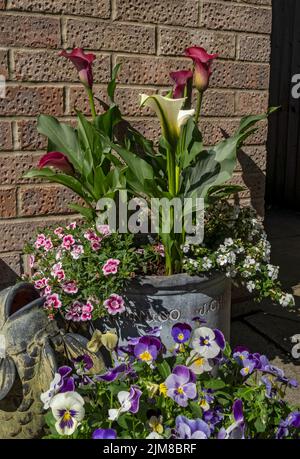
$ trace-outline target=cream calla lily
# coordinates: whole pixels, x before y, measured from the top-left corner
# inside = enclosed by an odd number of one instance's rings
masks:
[[[180,128],[187,122],[189,118],[193,116],[195,112],[194,109],[190,110],[181,110],[186,98],[173,99],[159,95],[151,95],[141,94],[141,106],[147,106],[153,109],[156,113],[160,121],[163,135],[171,145],[175,144],[180,134]]]

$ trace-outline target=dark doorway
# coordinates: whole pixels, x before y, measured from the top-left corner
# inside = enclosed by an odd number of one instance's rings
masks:
[[[282,108],[270,117],[267,150],[268,149],[266,187],[266,203],[268,207],[300,210],[300,84],[297,92],[297,81],[300,82],[300,0],[273,0],[273,18],[271,64],[270,85],[270,106],[278,106]]]

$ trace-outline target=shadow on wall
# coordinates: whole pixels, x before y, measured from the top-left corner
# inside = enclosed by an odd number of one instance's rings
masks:
[[[7,287],[8,287],[15,284],[20,278],[18,274],[2,259],[0,257],[0,291]]]

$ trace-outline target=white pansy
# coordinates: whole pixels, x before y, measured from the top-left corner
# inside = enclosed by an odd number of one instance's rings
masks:
[[[212,367],[209,362],[206,358],[201,356],[197,351],[193,350],[192,350],[186,362],[186,364],[194,373],[199,375],[205,372],[211,371]]]
[[[113,421],[117,420],[120,415],[121,414],[130,410],[131,406],[130,392],[124,391],[120,391],[118,394],[117,398],[118,398],[120,404],[120,408],[116,409],[109,409],[108,415],[109,414],[108,420]]]
[[[66,392],[55,395],[51,401],[50,406],[53,415],[56,420],[55,427],[57,431],[60,435],[71,435],[74,433],[80,422],[84,417],[85,413],[84,406],[84,400],[78,393],[74,392]]]
[[[194,330],[191,341],[191,345],[194,350],[204,358],[209,359],[216,357],[220,352],[220,348],[217,343],[215,339],[215,334],[213,330],[207,327],[201,327]]]
[[[51,401],[53,398],[58,392],[61,386],[62,377],[59,373],[55,373],[54,378],[50,384],[50,386],[49,390],[41,394],[40,398],[44,406],[45,410],[49,409]]]

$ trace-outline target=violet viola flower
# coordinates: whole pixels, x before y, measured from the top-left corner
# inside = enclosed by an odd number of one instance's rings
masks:
[[[88,372],[93,366],[94,365],[92,360],[90,356],[88,354],[84,354],[84,355],[77,357],[79,358],[74,359],[74,366],[77,372],[77,374],[82,374]]]
[[[171,79],[175,82],[175,87],[173,91],[173,98],[176,99],[181,98],[185,96],[185,89],[190,80],[193,78],[193,72],[189,70],[183,70],[181,71],[171,72],[170,75]]]
[[[255,368],[255,363],[253,360],[247,359],[245,360],[243,360],[243,367],[240,371],[241,375],[246,376],[251,375]]]
[[[117,434],[115,430],[113,429],[97,429],[93,432],[92,437],[92,439],[99,440],[97,439],[102,439],[106,440],[107,439],[115,439],[117,438]]]
[[[244,420],[243,409],[243,405],[242,400],[238,399],[233,403],[233,415],[235,422],[226,429],[224,428],[221,429],[218,434],[218,439],[244,439],[245,424]]]
[[[52,400],[56,394],[60,393],[71,392],[75,390],[74,378],[70,376],[72,372],[72,368],[68,366],[64,366],[58,369],[57,373],[55,373],[53,381],[50,384],[49,390],[44,393],[42,393],[40,398],[44,405],[44,409],[49,409]]]
[[[149,364],[156,360],[159,350],[156,344],[156,337],[154,340],[154,337],[148,337],[146,336],[141,338],[134,348],[134,355],[140,360],[145,362]]]
[[[181,439],[206,439],[210,437],[211,432],[209,427],[207,423],[201,419],[191,420],[181,415],[176,417],[176,429],[175,434],[176,438]]]
[[[129,392],[125,391],[120,391],[117,396],[120,404],[120,407],[117,409],[109,409],[109,421],[113,421],[117,420],[121,413],[128,412],[128,411],[134,414],[138,413],[139,407],[139,401],[142,394],[141,390],[136,386],[131,386],[131,387]]]
[[[112,369],[111,369],[105,373],[106,374],[96,376],[96,378],[94,379],[101,380],[108,382],[112,382],[116,380],[121,374],[125,373],[128,368],[128,366],[124,363],[125,364],[121,364]]]
[[[60,152],[56,151],[52,151],[47,153],[41,157],[38,164],[38,168],[41,169],[47,167],[54,167],[58,169],[66,174],[70,175],[74,175],[74,169],[72,165],[66,155]]]
[[[289,434],[289,428],[300,428],[300,412],[291,412],[286,419],[281,421],[278,428],[276,435],[276,439],[281,439],[288,436]]]
[[[173,370],[172,374],[168,376],[164,384],[167,388],[167,396],[173,399],[176,403],[182,407],[187,407],[189,399],[194,400],[197,396],[196,383],[195,385],[196,378],[194,373],[187,367],[183,365],[177,365]]]
[[[185,50],[185,55],[193,60],[194,64],[194,84],[197,89],[201,92],[205,91],[208,88],[210,76],[212,75],[211,64],[214,59],[219,56],[216,54],[211,54],[207,53],[205,49],[201,47],[190,47]]]
[[[95,54],[90,53],[86,54],[81,48],[75,48],[69,53],[64,50],[59,53],[59,55],[64,57],[70,60],[76,68],[78,72],[80,81],[88,88],[92,88],[93,84],[93,80],[92,63],[96,58]]]
[[[171,333],[173,338],[175,342],[181,344],[187,342],[190,338],[192,329],[191,326],[185,323],[176,323],[172,328]]]

